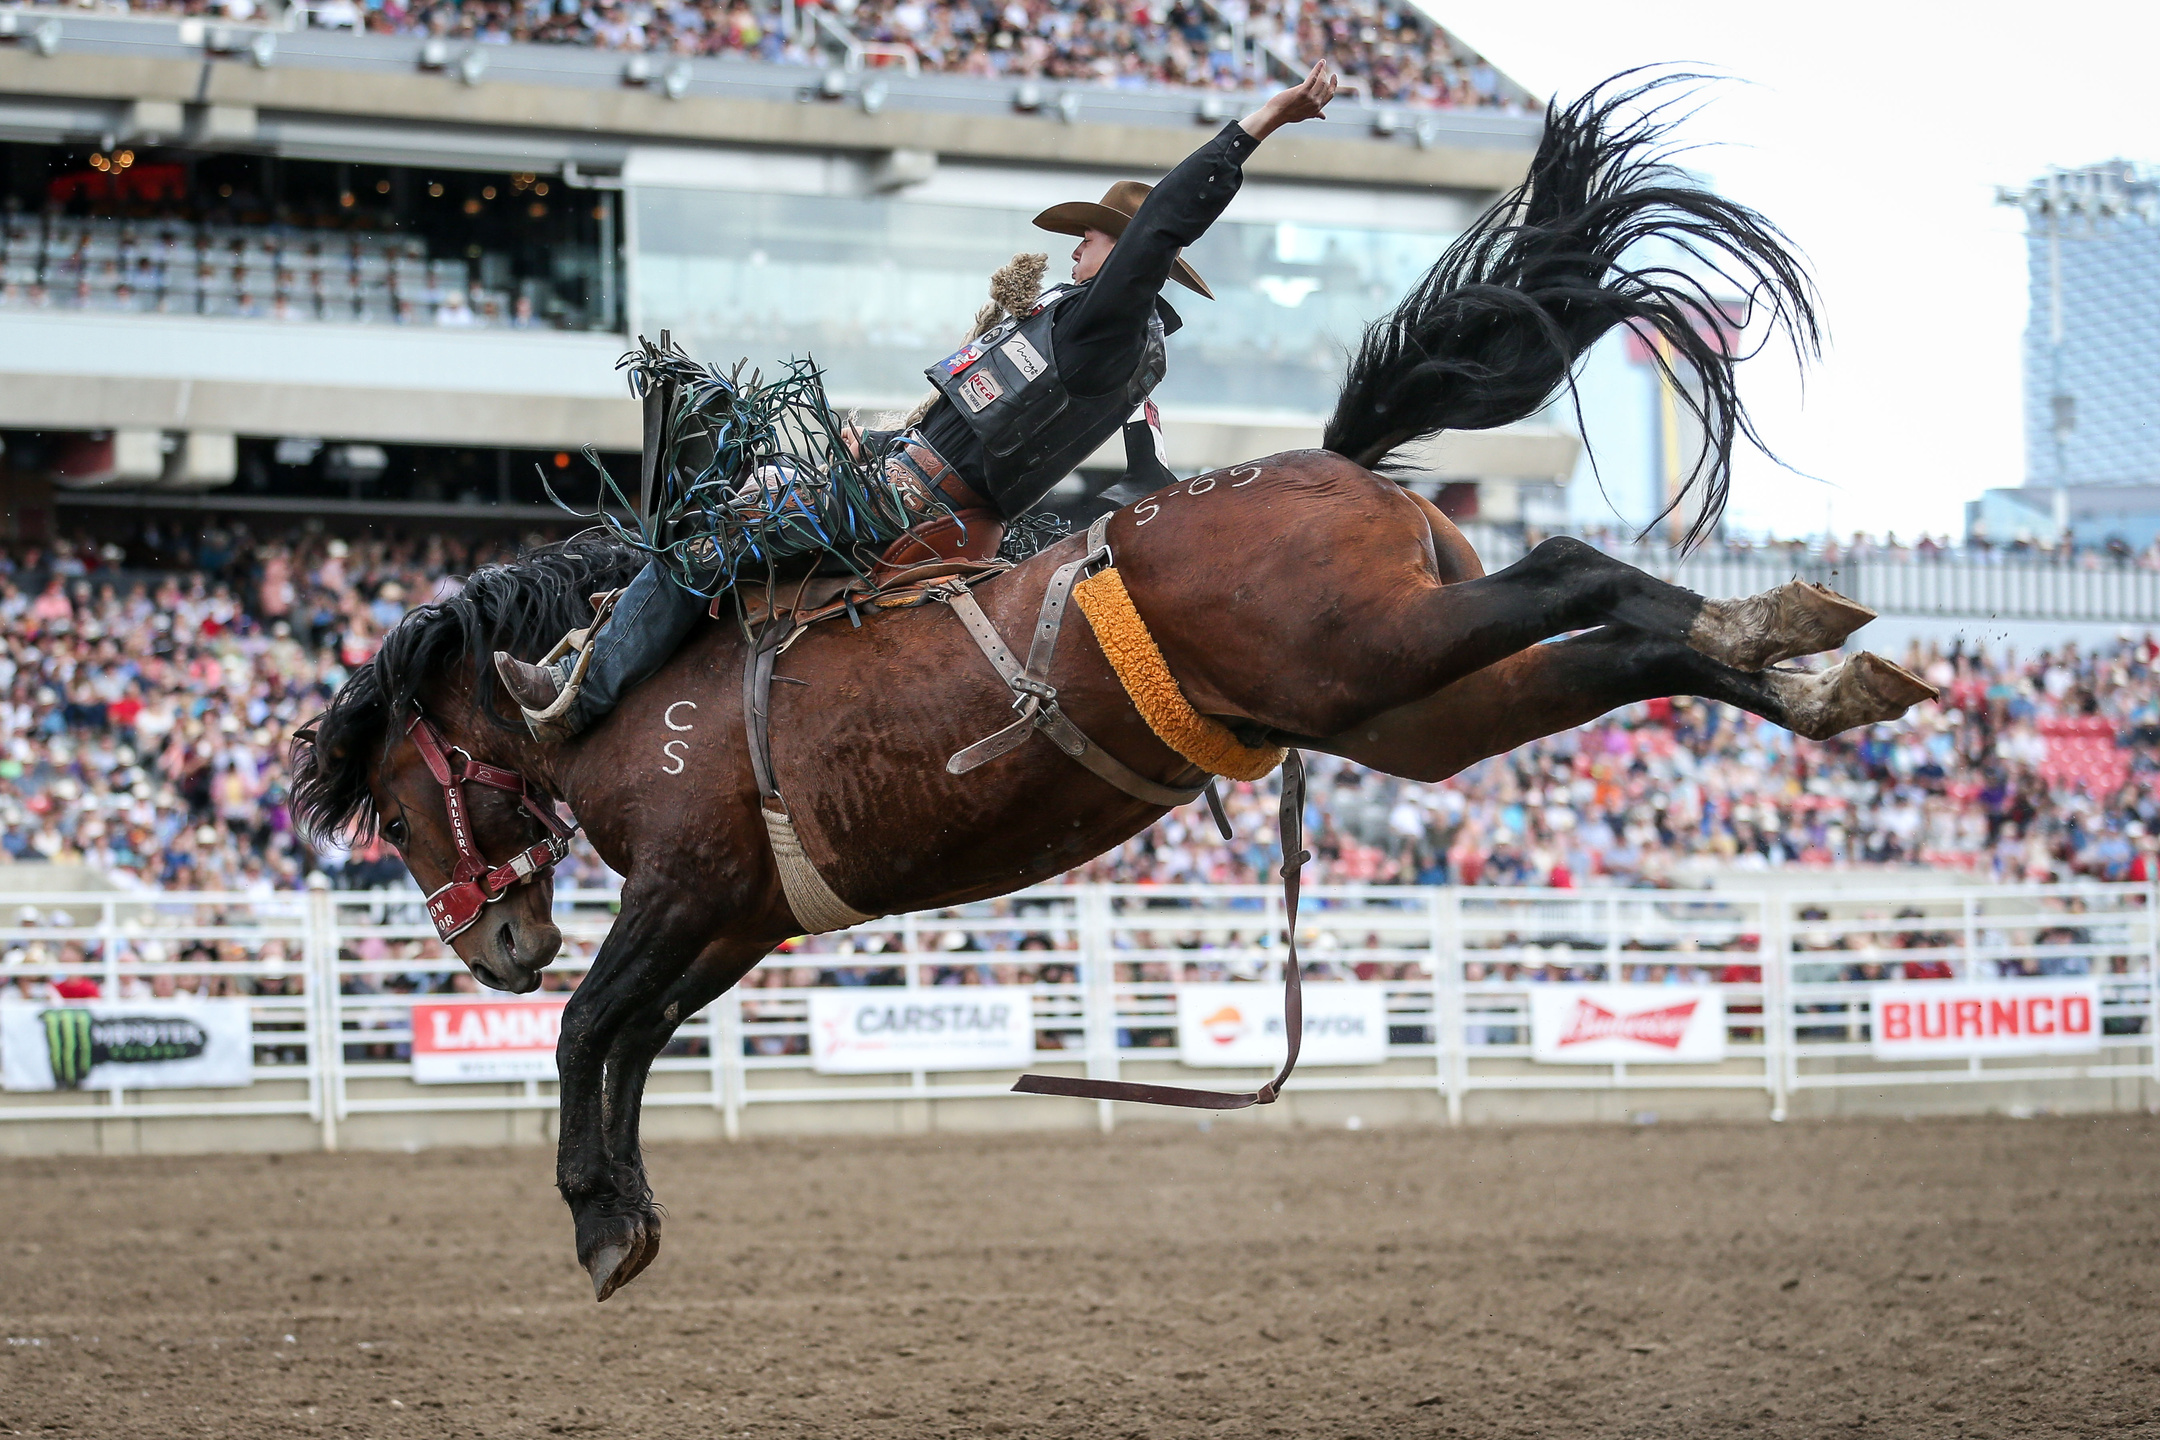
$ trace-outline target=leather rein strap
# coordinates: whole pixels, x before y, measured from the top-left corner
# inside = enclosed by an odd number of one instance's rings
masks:
[[[442,791],[457,855],[450,881],[426,898],[427,910],[440,938],[447,943],[476,923],[486,906],[500,899],[510,888],[548,871],[565,858],[578,825],[564,822],[555,811],[552,799],[534,788],[520,773],[475,760],[460,747],[447,746],[423,713],[415,712],[406,730]],[[503,865],[490,868],[477,849],[465,807],[463,786],[476,784],[518,795],[523,805],[548,832],[548,838],[519,853]]]
[[[1286,919],[1286,957],[1284,963],[1286,1057],[1273,1079],[1251,1092],[1225,1092],[1159,1084],[1024,1073],[1013,1087],[1014,1092],[1102,1100],[1116,1100],[1210,1110],[1235,1110],[1274,1102],[1278,1099],[1299,1058],[1302,1033],[1302,992],[1297,937],[1301,867],[1311,857],[1302,844],[1302,826],[1306,787],[1302,756],[1293,748],[1283,760],[1279,825],[1284,858],[1280,873],[1283,882]]]
[[[1019,662],[971,593],[962,586],[935,593],[954,611],[1002,681],[1014,692],[1018,717],[1002,729],[951,756],[946,767],[950,774],[962,775],[1020,746],[1034,730],[1041,730],[1060,750],[1109,784],[1154,806],[1177,807],[1201,796],[1206,785],[1184,788],[1164,785],[1141,776],[1097,745],[1064,714],[1049,676],[1064,616],[1076,581],[1110,560],[1105,534],[1109,516],[1103,516],[1090,527],[1083,556],[1058,568],[1047,585],[1025,666]]]
[[[948,772],[962,775],[1019,746],[1038,728],[1070,757],[1113,786],[1151,804],[1174,808],[1207,793],[1214,817],[1227,839],[1230,830],[1212,783],[1179,789],[1146,779],[1101,749],[1064,715],[1049,679],[1058,635],[1075,583],[1110,562],[1106,514],[1091,524],[1082,556],[1058,568],[1047,585],[1025,666],[1018,661],[979,604],[963,585],[936,596],[951,606],[998,675],[1014,693],[1018,719],[950,757]],[[1157,1084],[1026,1073],[1013,1086],[1015,1092],[1218,1110],[1240,1109],[1276,1101],[1296,1065],[1302,1038],[1301,974],[1296,942],[1302,866],[1310,857],[1301,843],[1306,777],[1299,752],[1288,750],[1283,761],[1279,820],[1286,919],[1285,1001],[1286,1059],[1273,1079],[1252,1092],[1224,1092]]]

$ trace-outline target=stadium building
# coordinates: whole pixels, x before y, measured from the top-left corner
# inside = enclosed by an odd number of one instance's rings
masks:
[[[531,32],[389,10],[298,9],[277,26],[174,13],[0,9],[0,435],[9,532],[25,540],[164,511],[350,516],[356,524],[555,521],[540,473],[587,502],[598,488],[576,457],[588,445],[627,472],[638,420],[615,364],[633,336],[666,330],[701,360],[757,367],[813,355],[837,404],[869,414],[906,408],[925,389],[920,370],[966,326],[991,270],[1020,249],[1065,247],[1028,224],[1041,207],[1166,169],[1311,54],[1313,9],[1295,24],[1177,9],[1160,29],[1214,89],[1104,84],[1102,66],[1050,61],[1000,76],[936,70],[934,38],[898,44],[891,16],[787,6],[729,32],[757,40],[717,54],[629,49],[638,33],[564,33],[554,10]],[[1172,465],[1188,473],[1315,442],[1348,342],[1405,291],[1471,217],[1522,174],[1540,130],[1536,104],[1425,19],[1394,12],[1326,43],[1364,65],[1328,118],[1279,134],[1252,159],[1240,198],[1191,256],[1220,298],[1188,305],[1162,398]],[[1570,479],[1589,472],[1570,415],[1561,412],[1501,432],[1451,436],[1418,458],[1422,481],[1464,520],[1565,522]],[[1589,520],[1648,519],[1661,493],[1653,369],[1617,343],[1590,366],[1586,411],[1613,432],[1597,449],[1601,483],[1575,484]],[[1115,477],[1088,469],[1065,493]]]
[[[2116,160],[2076,170],[2052,170],[2022,190],[2004,190],[1997,198],[2027,213],[2029,316],[2023,346],[2023,411],[2025,423],[2025,485],[2020,489],[1991,491],[1969,506],[1969,519],[1998,541],[2071,536],[2079,545],[2142,549],[2160,536],[2160,184],[2146,167]]]

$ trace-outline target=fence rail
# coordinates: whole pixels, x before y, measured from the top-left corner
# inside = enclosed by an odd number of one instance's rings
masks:
[[[1757,1091],[1778,1119],[1808,1090],[2160,1080],[2160,996],[2154,886],[2086,885],[1875,890],[1563,891],[1355,886],[1311,890],[1299,933],[1309,982],[1376,987],[1388,1033],[1380,1064],[1301,1069],[1291,1093],[1423,1092],[1453,1121],[1478,1092]],[[1008,1096],[1010,1073],[905,1071],[881,1077],[819,1073],[810,1054],[809,999],[827,986],[1026,986],[1035,1034],[1034,1065],[1238,1086],[1264,1073],[1183,1067],[1176,1047],[1180,991],[1196,983],[1280,984],[1282,901],[1265,887],[1070,886],[871,923],[772,955],[740,986],[686,1022],[655,1067],[647,1106],[714,1110],[731,1137],[749,1112],[853,1102],[973,1100]],[[413,1007],[476,988],[436,941],[413,892],[312,892],[272,897],[189,893],[22,896],[38,923],[0,927],[0,996],[24,996],[63,976],[88,977],[106,998],[178,995],[245,997],[252,1013],[253,1085],[228,1091],[97,1090],[0,1093],[0,1128],[54,1121],[303,1118],[330,1148],[352,1117],[553,1110],[553,1080],[421,1086],[411,1060]],[[2102,1047],[2097,1053],[1915,1062],[1876,1059],[1871,1037],[1883,986],[1922,978],[2045,983],[2075,976],[2097,986]],[[1724,1007],[1723,1058],[1711,1064],[1540,1064],[1533,1045],[1533,998],[1556,987],[1596,983],[1669,984],[1717,994]],[[567,891],[556,898],[564,946],[549,983],[575,987],[611,926],[615,896]],[[1110,1126],[1115,1106],[1098,1102],[1098,1123]]]

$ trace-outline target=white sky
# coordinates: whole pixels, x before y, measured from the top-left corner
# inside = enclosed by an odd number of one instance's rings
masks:
[[[2082,165],[2113,157],[2160,162],[2159,5],[2074,1],[2022,6],[1829,1],[1803,6],[1729,0],[1426,0],[1426,8],[1534,93],[1570,95],[1637,63],[1685,62],[1732,77],[1681,134],[1716,145],[1685,162],[1786,229],[1814,265],[1830,335],[1824,361],[1799,385],[1789,365],[1759,360],[1742,383],[1769,442],[1808,479],[1753,458],[1736,466],[1731,521],[1788,535],[1822,530],[1962,531],[1962,503],[1985,489],[2022,484],[2020,341],[2025,315],[2023,216],[1992,201],[1996,184],[2023,185],[2051,164]]]

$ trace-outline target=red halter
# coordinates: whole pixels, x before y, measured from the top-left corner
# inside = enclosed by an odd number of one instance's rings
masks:
[[[577,825],[564,823],[555,812],[552,800],[516,772],[477,761],[460,748],[446,746],[426,717],[416,711],[406,730],[442,791],[458,856],[451,880],[426,898],[427,909],[441,939],[447,943],[477,922],[485,906],[501,898],[510,888],[545,873],[566,857]],[[468,782],[516,794],[549,833],[549,838],[516,855],[508,862],[491,870],[476,849],[465,810],[463,787]]]

